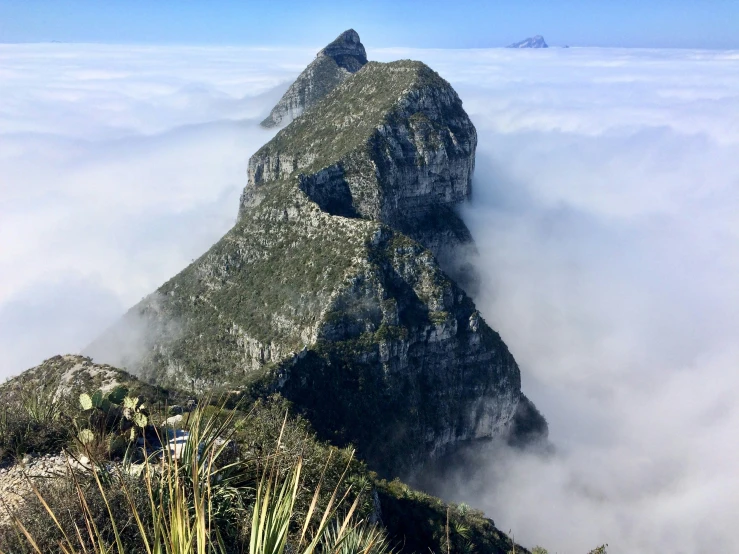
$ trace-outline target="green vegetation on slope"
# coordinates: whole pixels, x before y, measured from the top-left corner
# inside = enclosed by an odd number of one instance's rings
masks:
[[[350,153],[368,148],[368,141],[379,125],[391,122],[392,112],[404,95],[411,90],[434,89],[438,88],[451,89],[450,85],[435,72],[421,62],[409,60],[387,63],[369,62],[359,71],[336,88],[312,109],[277,134],[273,139],[254,154],[254,160],[279,155],[311,158],[311,163],[300,168],[301,172],[308,174],[343,160]]]
[[[397,482],[382,482],[354,457],[350,448],[339,449],[318,441],[306,420],[293,414],[291,406],[277,395],[250,405],[237,403],[234,411],[221,403],[206,403],[177,423],[191,433],[178,460],[168,455],[131,465],[136,456],[127,456],[125,462],[110,466],[108,451],[87,449],[85,444],[71,445],[91,457],[93,472],[76,467],[74,477],[46,478],[36,482],[38,497],[29,491],[25,502],[13,511],[14,519],[0,524],[0,552],[18,554],[66,551],[75,552],[155,552],[158,541],[162,541],[162,552],[197,554],[209,552],[244,552],[253,540],[264,514],[278,506],[264,495],[268,484],[276,493],[287,483],[294,488],[284,521],[290,521],[282,544],[291,551],[300,551],[302,522],[309,521],[309,540],[323,538],[319,552],[332,552],[328,542],[341,528],[340,522],[351,516],[353,523],[344,530],[375,538],[371,542],[382,549],[363,554],[390,554],[389,549],[408,554],[416,552],[468,552],[471,543],[480,554],[504,554],[513,544],[479,513],[443,503]],[[85,411],[65,392],[59,421],[72,421]],[[150,413],[150,421],[161,421],[164,414]],[[160,437],[166,435],[167,427],[157,426]],[[361,550],[341,550],[342,554],[360,554]],[[361,537],[353,536],[346,544],[356,544]],[[323,526],[320,522],[323,513],[330,514]],[[277,554],[272,550],[261,548],[258,552]],[[194,541],[183,546],[183,536]]]
[[[141,315],[155,322],[177,321],[181,331],[173,340],[164,340],[146,349],[149,357],[140,364],[146,368],[144,375],[155,382],[166,382],[169,368],[175,367],[179,378],[186,375],[207,387],[226,382],[241,383],[249,379],[249,372],[298,350],[311,341],[320,322],[319,317],[339,284],[351,271],[356,259],[362,256],[366,240],[378,225],[358,220],[329,221],[331,217],[321,212],[296,189],[289,191],[294,195],[292,201],[285,200],[289,184],[278,182],[267,187],[261,203],[252,210],[251,217],[244,219],[197,261],[161,287],[154,296],[133,309],[129,317],[136,318]],[[288,209],[299,211],[300,217],[283,214]],[[157,340],[157,333],[151,333],[150,339]]]

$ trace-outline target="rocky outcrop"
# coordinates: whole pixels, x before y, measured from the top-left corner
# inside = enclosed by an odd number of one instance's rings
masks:
[[[0,404],[6,405],[12,401],[13,397],[30,391],[37,397],[45,397],[50,399],[57,399],[74,392],[93,392],[99,390],[106,393],[120,386],[126,387],[133,393],[155,399],[161,394],[156,388],[142,382],[127,372],[111,365],[95,363],[88,357],[72,354],[54,356],[12,378],[0,385]]]
[[[466,293],[449,275],[462,271],[453,256],[455,250],[473,247],[467,228],[453,209],[469,196],[477,134],[452,86],[421,62],[402,61],[386,64],[370,62],[278,134],[251,158],[236,226],[209,251],[136,307],[96,345],[112,344],[131,325],[144,326],[143,342],[124,359],[113,360],[151,381],[204,389],[216,386],[245,389],[261,395],[278,390],[306,414],[320,435],[339,444],[353,442],[371,466],[386,475],[408,473],[431,457],[446,454],[461,442],[499,437],[515,440],[520,428],[527,441],[546,432],[546,423],[521,392],[519,367],[500,337],[487,325]]]
[[[311,62],[287,90],[281,99],[261,125],[268,128],[288,123],[316,103],[348,77],[363,67],[367,62],[366,52],[356,31],[351,29],[344,32],[318,53],[315,60]]]
[[[11,513],[16,513],[25,502],[36,498],[32,484],[36,484],[40,481],[55,478],[71,477],[68,472],[70,468],[79,469],[83,467],[78,460],[63,453],[34,457],[29,455],[24,456],[18,463],[0,465],[0,496],[3,505],[0,511],[0,525],[11,522]]]
[[[242,197],[240,214],[253,203],[253,197],[264,184],[296,174],[300,175],[300,188],[325,211],[332,214],[380,221],[410,236],[432,250],[449,274],[469,290],[476,279],[466,260],[474,246],[468,230],[453,208],[469,198],[477,137],[476,131],[452,87],[422,63],[406,61],[389,64],[370,63],[358,74],[319,105],[310,117],[300,118],[251,157],[248,170],[249,183]]]
[[[521,41],[511,44],[506,48],[548,48],[548,46],[544,39],[542,35],[536,35],[536,36],[525,39]]]

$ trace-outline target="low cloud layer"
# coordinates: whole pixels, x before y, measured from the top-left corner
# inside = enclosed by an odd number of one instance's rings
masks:
[[[489,322],[502,334],[522,367],[524,389],[548,418],[556,454],[549,457],[497,449],[482,450],[433,485],[444,496],[483,507],[503,530],[510,530],[527,545],[541,544],[553,552],[582,552],[607,541],[613,552],[739,552],[739,540],[732,530],[739,507],[739,447],[733,438],[739,428],[739,351],[736,340],[739,318],[739,115],[739,53],[672,51],[557,50],[541,54],[494,51],[458,53],[434,52],[423,57],[453,81],[480,133],[473,202],[463,212],[479,246],[484,285],[478,301]]]
[[[256,124],[281,94],[285,81],[312,57],[306,51],[226,48],[163,48],[52,44],[52,45],[0,45],[0,176],[0,309],[0,378],[17,373],[58,352],[78,352],[125,310],[201,254],[234,223],[240,193],[245,183],[247,157],[273,135]]]
[[[450,498],[479,506],[524,544],[541,544],[553,552],[581,552],[607,541],[613,552],[672,552],[739,551],[733,524],[739,509],[736,432],[739,427],[739,355],[735,337],[739,319],[739,115],[739,52],[582,49],[523,51],[497,50],[369,50],[370,58],[384,60],[411,57],[425,61],[454,84],[479,131],[479,147],[473,201],[463,213],[478,242],[484,285],[477,301],[491,325],[500,331],[522,367],[524,389],[548,419],[556,452],[550,459],[505,450],[483,454],[436,486]],[[0,377],[17,373],[53,354],[78,351],[125,310],[203,252],[233,224],[249,155],[273,135],[256,125],[288,83],[313,56],[313,51],[219,48],[49,45],[0,45],[0,291]]]

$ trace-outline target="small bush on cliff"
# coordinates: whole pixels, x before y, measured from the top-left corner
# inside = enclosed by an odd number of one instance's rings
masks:
[[[382,509],[382,519],[391,538],[403,540],[405,552],[466,553],[473,551],[480,553],[507,553],[514,545],[510,538],[496,529],[492,520],[486,518],[482,512],[470,508],[466,505],[447,505],[439,499],[412,489],[398,480],[388,481],[377,481],[377,489]]]

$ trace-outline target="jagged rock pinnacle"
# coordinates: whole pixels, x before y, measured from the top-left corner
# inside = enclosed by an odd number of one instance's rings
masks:
[[[281,99],[261,125],[268,128],[288,123],[314,105],[348,77],[363,67],[367,62],[366,51],[356,30],[350,29],[340,34],[334,41],[318,52],[315,60],[309,64],[288,89]]]
[[[327,56],[333,58],[339,66],[352,73],[358,71],[367,61],[366,51],[360,40],[358,33],[354,29],[349,29],[341,34],[331,43],[319,52],[317,56]]]

